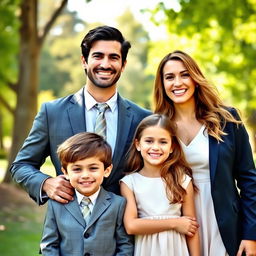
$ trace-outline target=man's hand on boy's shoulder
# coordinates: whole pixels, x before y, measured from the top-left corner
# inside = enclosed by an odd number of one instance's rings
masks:
[[[67,203],[72,200],[73,200],[74,190],[70,183],[65,177],[64,175],[59,175],[59,176],[46,179],[42,187],[42,191],[46,193],[48,197],[60,203],[66,204]]]

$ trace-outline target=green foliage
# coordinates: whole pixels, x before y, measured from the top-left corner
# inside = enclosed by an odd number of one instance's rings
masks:
[[[0,24],[0,54],[1,58],[0,65],[0,89],[5,84],[9,82],[14,82],[16,78],[17,74],[17,60],[16,62],[18,51],[18,39],[19,41],[18,33],[19,23],[17,15],[17,7],[20,0],[2,0],[0,3],[0,15],[1,19]]]
[[[148,34],[144,29],[142,25],[135,19],[133,15],[128,8],[117,20],[118,26],[127,40],[131,43],[132,47],[129,51],[127,59],[127,64],[120,80],[119,85],[119,90],[122,95],[138,104],[147,108],[151,108],[151,94],[153,82],[153,78],[152,75],[147,75],[145,72],[147,65],[147,59],[149,42],[149,38]],[[129,26],[126,25],[129,24]]]
[[[224,98],[227,103],[233,103],[247,114],[252,123],[256,123],[256,119],[250,117],[255,110],[256,106],[256,91],[254,83],[256,76],[255,68],[256,50],[256,39],[255,35],[256,31],[256,9],[255,0],[236,0],[235,2],[231,0],[224,1],[218,0],[208,0],[204,1],[196,0],[191,1],[187,0],[179,0],[180,8],[166,8],[164,4],[160,3],[152,13],[153,19],[160,12],[164,14],[164,19],[161,21],[166,23],[170,36],[169,41],[165,43],[169,45],[169,52],[177,48],[186,51],[194,57],[199,63],[203,70],[206,70],[207,75],[210,76],[221,92],[225,92]]]

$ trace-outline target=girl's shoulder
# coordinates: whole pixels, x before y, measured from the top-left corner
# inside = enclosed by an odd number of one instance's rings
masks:
[[[183,180],[181,186],[182,184],[182,186],[185,190],[189,184],[190,180],[191,182],[191,177],[186,174],[184,174]]]

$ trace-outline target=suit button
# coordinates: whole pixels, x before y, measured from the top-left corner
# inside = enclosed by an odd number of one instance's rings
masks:
[[[90,256],[90,253],[85,253],[84,256]]]
[[[84,236],[85,238],[89,238],[90,235],[87,233],[85,233]]]

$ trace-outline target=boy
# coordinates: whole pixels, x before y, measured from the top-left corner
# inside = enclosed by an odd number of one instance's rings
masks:
[[[45,221],[42,240],[40,245],[42,254],[51,256],[58,255],[76,256],[87,255],[103,256],[124,255],[133,255],[133,242],[130,236],[126,232],[123,226],[123,216],[125,205],[125,199],[119,196],[105,190],[101,186],[104,178],[109,176],[112,169],[111,148],[107,142],[101,136],[94,133],[82,132],[71,137],[62,143],[58,148],[57,152],[62,166],[62,170],[66,178],[75,189],[75,198],[66,205],[50,199],[48,203],[48,209]],[[82,208],[80,205],[84,198],[89,199],[89,205]],[[83,217],[82,211],[86,212]]]

